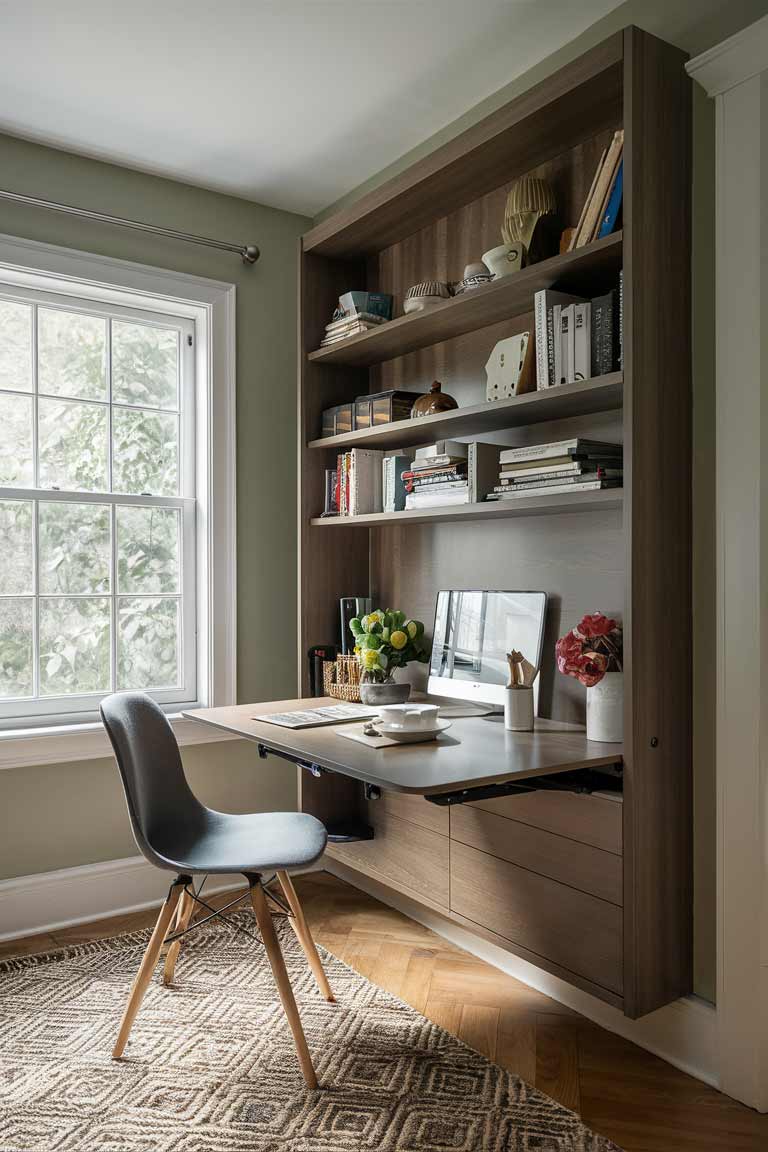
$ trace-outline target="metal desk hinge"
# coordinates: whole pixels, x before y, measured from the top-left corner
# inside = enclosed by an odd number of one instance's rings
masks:
[[[328,772],[328,770],[316,764],[304,760],[289,753],[274,749],[258,742],[257,748],[259,757],[264,760],[269,756],[273,756],[284,759],[291,763],[308,771],[315,777],[319,777]]]
[[[578,794],[589,794],[596,791],[623,792],[623,770],[621,765],[608,765],[599,769],[588,768],[571,770],[538,777],[532,777],[520,782],[509,781],[467,788],[456,791],[426,795],[425,799],[438,806],[448,806],[481,800],[526,794],[538,791],[572,792]]]

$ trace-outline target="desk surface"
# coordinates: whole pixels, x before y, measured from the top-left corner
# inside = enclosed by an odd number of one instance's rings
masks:
[[[293,730],[258,721],[258,715],[338,703],[338,700],[313,698],[276,701],[184,712],[183,715],[353,778],[394,791],[424,795],[576,769],[611,765],[622,761],[622,745],[587,741],[583,728],[548,720],[537,720],[534,733],[506,732],[501,714],[451,719],[452,726],[436,741],[373,749],[338,734],[343,725]]]

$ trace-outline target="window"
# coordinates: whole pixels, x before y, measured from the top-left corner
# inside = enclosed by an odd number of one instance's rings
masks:
[[[195,319],[56,293],[0,285],[0,726],[18,727],[35,722],[94,717],[100,697],[119,689],[146,689],[163,705],[178,705],[206,698],[198,690],[198,540]]]

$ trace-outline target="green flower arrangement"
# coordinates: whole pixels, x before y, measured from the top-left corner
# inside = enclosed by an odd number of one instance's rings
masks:
[[[377,682],[382,682],[390,678],[395,668],[405,667],[410,661],[427,662],[429,655],[423,644],[424,626],[421,621],[410,619],[401,611],[378,609],[361,618],[353,618],[350,622],[350,628],[355,640],[355,650],[366,680]]]

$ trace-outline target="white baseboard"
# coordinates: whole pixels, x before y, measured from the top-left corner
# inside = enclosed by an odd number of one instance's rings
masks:
[[[447,940],[613,1032],[633,1042],[700,1080],[715,1087],[719,1085],[716,1008],[706,1001],[694,996],[683,998],[638,1020],[630,1020],[613,1007],[487,941],[403,895],[335,860],[326,859],[324,863],[328,871],[428,927]]]
[[[18,937],[53,931],[89,921],[146,909],[161,904],[174,874],[154,868],[141,855],[0,881],[0,941]],[[243,876],[222,875],[209,878],[204,891],[212,893],[243,885]]]

